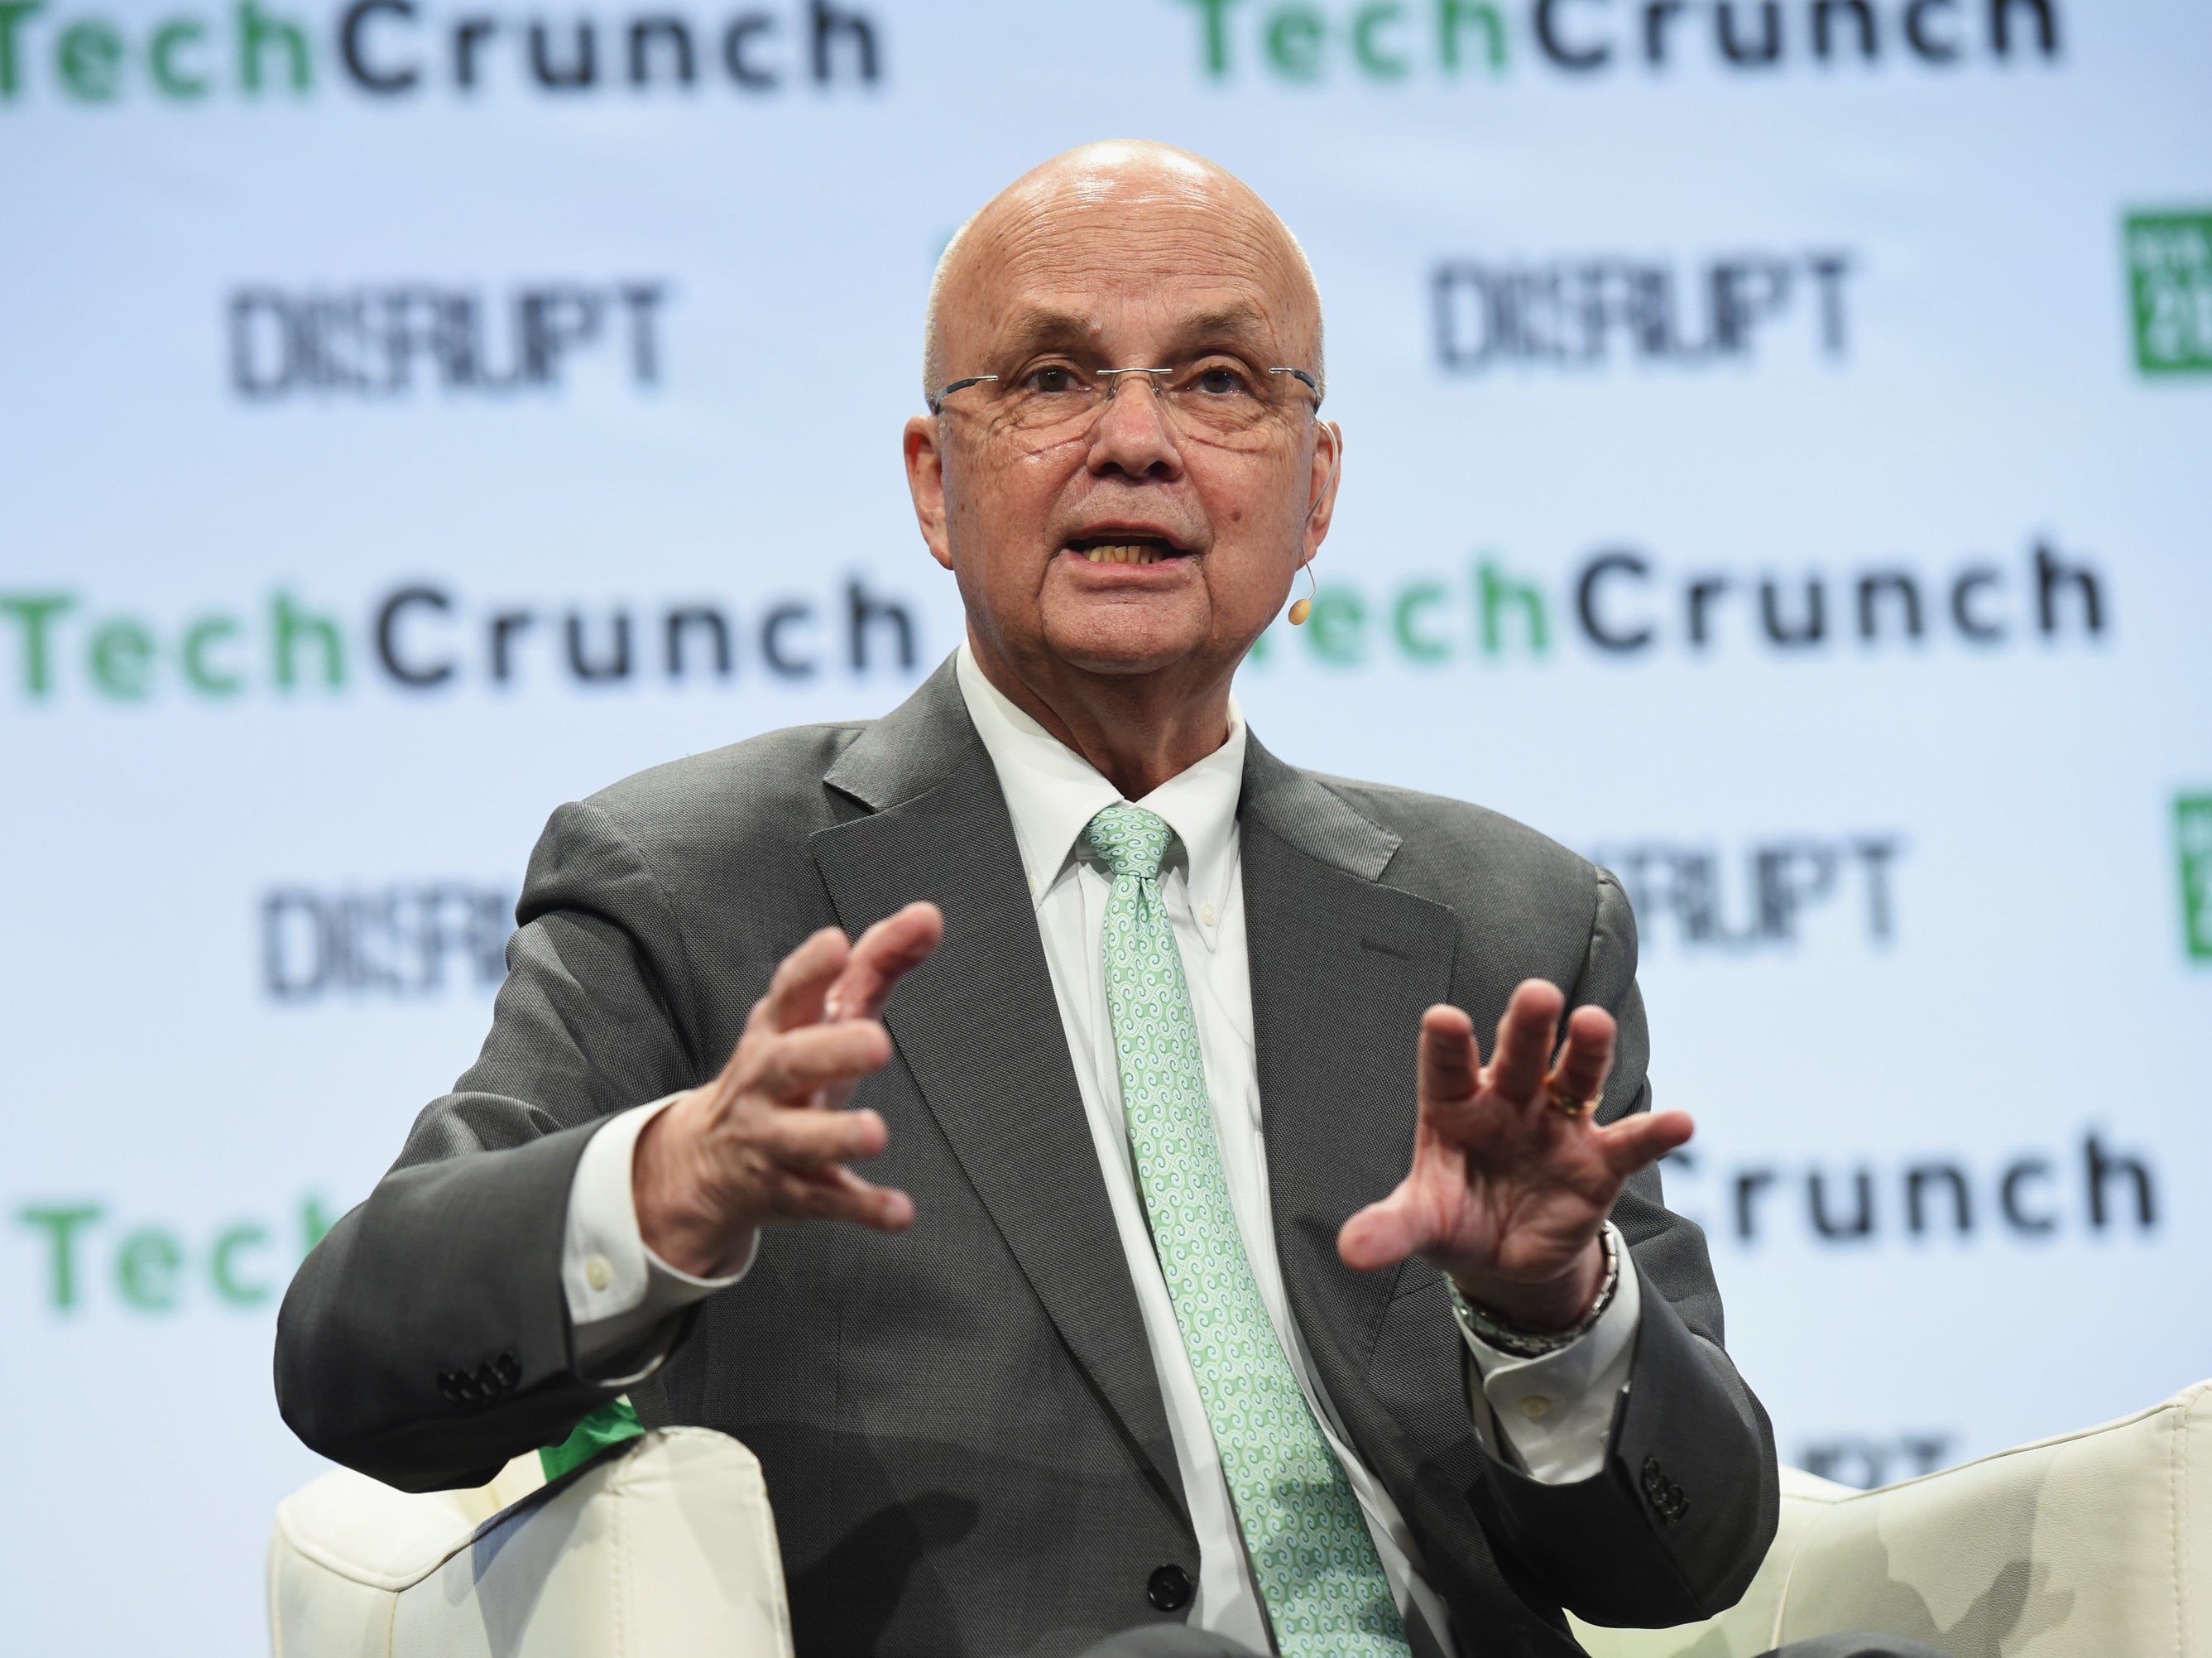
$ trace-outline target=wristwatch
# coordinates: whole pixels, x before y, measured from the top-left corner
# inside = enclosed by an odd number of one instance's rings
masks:
[[[1608,1222],[1600,1235],[1606,1264],[1602,1285],[1591,1308],[1575,1326],[1558,1332],[1538,1332],[1522,1330],[1504,1322],[1497,1315],[1468,1301],[1448,1274],[1445,1278],[1447,1293],[1457,1322],[1466,1336],[1517,1358],[1536,1358],[1562,1350],[1587,1332],[1602,1315],[1616,1296],[1620,1278],[1620,1248],[1616,1229]]]

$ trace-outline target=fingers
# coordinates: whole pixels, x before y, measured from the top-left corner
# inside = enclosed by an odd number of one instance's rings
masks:
[[[855,944],[825,999],[825,1014],[830,1019],[873,1019],[880,1017],[898,980],[932,954],[943,936],[944,916],[934,904],[915,901],[868,929]]]
[[[825,928],[814,934],[778,965],[766,993],[754,1009],[747,1030],[787,1031],[820,1021],[828,991],[849,960],[850,948],[843,934],[836,928]]]
[[[788,1033],[830,1021],[873,1021],[879,1017],[898,979],[927,957],[942,937],[944,918],[935,905],[915,902],[872,926],[854,945],[834,927],[818,930],[780,963],[767,991],[749,1017],[745,1035]],[[823,1088],[835,1089],[882,1066],[882,1057],[831,1075],[823,1075],[804,1088],[779,1080],[768,1086],[780,1098]],[[742,1040],[726,1065],[724,1081],[734,1082],[747,1046]]]
[[[886,1231],[901,1231],[913,1222],[915,1206],[905,1193],[868,1183],[843,1165],[882,1154],[888,1143],[888,1128],[876,1112],[807,1109],[843,1104],[856,1082],[889,1063],[893,1045],[879,1018],[899,978],[928,957],[943,936],[943,916],[934,905],[916,902],[873,925],[854,944],[835,927],[816,932],[780,963],[711,1095],[710,1134],[721,1149],[710,1155],[722,1170],[714,1198],[702,1207],[720,1210],[720,1230],[742,1234],[765,1220],[839,1219]]]
[[[781,1216],[795,1220],[834,1219],[896,1234],[911,1226],[916,1211],[912,1199],[902,1191],[873,1185],[843,1167],[830,1165],[809,1171],[793,1171],[787,1174],[780,1195]]]
[[[1371,1271],[1391,1266],[1428,1247],[1431,1242],[1409,1183],[1402,1183],[1390,1196],[1355,1213],[1340,1229],[1337,1246],[1340,1258],[1357,1271]]]
[[[1565,1044],[1547,1084],[1560,1099],[1576,1102],[1595,1100],[1601,1092],[1613,1058],[1616,1022],[1603,1009],[1587,1005],[1577,1009],[1568,1018]]]
[[[775,1112],[766,1114],[750,1131],[752,1146],[775,1166],[788,1170],[807,1171],[853,1160],[872,1158],[881,1154],[888,1143],[888,1130],[881,1117],[871,1109],[848,1112]]]
[[[1419,1100],[1425,1105],[1455,1104],[1471,1099],[1479,1089],[1480,1058],[1473,1033],[1473,1023],[1464,1011],[1446,1003],[1431,1007],[1424,1015],[1418,1045],[1418,1086]]]
[[[832,1025],[812,1025],[766,1039],[758,1048],[758,1072],[750,1081],[750,1087],[787,1105],[809,1104],[818,1092],[860,1079],[881,1069],[891,1055],[890,1034],[877,1021],[855,1020]]]
[[[1694,1133],[1694,1123],[1689,1113],[1677,1110],[1632,1115],[1602,1128],[1594,1137],[1614,1175],[1625,1179],[1690,1140]]]
[[[1527,979],[1516,987],[1498,1026],[1497,1042],[1486,1081],[1513,1103],[1526,1103],[1534,1099],[1544,1076],[1565,999],[1558,988],[1544,979]]]

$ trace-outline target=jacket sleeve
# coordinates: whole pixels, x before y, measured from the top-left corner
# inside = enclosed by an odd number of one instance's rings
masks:
[[[1644,1295],[1631,1375],[1615,1407],[1604,1465],[1589,1478],[1569,1484],[1540,1484],[1486,1452],[1474,1502],[1491,1538],[1565,1607],[1594,1624],[1618,1627],[1661,1627],[1704,1618],[1737,1602],[1771,1544],[1778,1517],[1778,1475],[1769,1419],[1723,1351],[1721,1304],[1701,1229],[1665,1208],[1656,1167],[1632,1178],[1612,1213],[1635,1259]],[[1648,1028],[1635,979],[1636,938],[1631,906],[1613,875],[1601,870],[1597,907],[1583,971],[1568,1001],[1606,1007],[1620,1022],[1617,1058],[1599,1114],[1604,1122],[1650,1107]]]
[[[686,1045],[692,984],[674,913],[645,859],[605,811],[585,802],[556,812],[532,855],[491,1030],[476,1064],[417,1118],[399,1158],[363,1204],[343,1217],[310,1254],[287,1291],[278,1320],[274,1370],[279,1411],[298,1436],[319,1453],[401,1489],[423,1490],[483,1484],[512,1456],[553,1442],[617,1390],[579,1379],[560,1271],[567,1204],[576,1164],[591,1134],[608,1114],[697,1083],[703,1061]]]

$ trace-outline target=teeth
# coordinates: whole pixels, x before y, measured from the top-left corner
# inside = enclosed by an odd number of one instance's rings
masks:
[[[1095,546],[1084,550],[1084,556],[1092,564],[1151,564],[1160,561],[1170,555],[1166,549],[1153,544]]]

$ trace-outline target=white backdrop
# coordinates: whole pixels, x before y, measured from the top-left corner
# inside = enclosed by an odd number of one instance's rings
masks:
[[[646,765],[784,723],[884,710],[957,642],[957,600],[913,532],[895,451],[917,393],[920,307],[935,253],[958,220],[1020,169],[1073,142],[1131,132],[1188,143],[1243,173],[1306,240],[1328,304],[1331,398],[1350,449],[1315,624],[1271,631],[1239,691],[1264,740],[1296,762],[1483,800],[1613,863],[1642,912],[1658,1096],[1701,1120],[1669,1192],[1710,1230],[1737,1352],[1792,1459],[1863,1484],[2139,1407],[2212,1370],[2198,1277],[2212,1166],[2204,1038],[2212,992],[2212,14],[2180,0],[1635,5],[1628,0],[1157,0],[465,11],[430,0],[118,0],[1,4],[0,750],[7,1216],[0,1292],[15,1425],[0,1541],[11,1648],[55,1653],[252,1651],[269,1510],[316,1466],[277,1423],[267,1378],[275,1299],[316,1225],[357,1200],[481,1038],[522,861],[550,808]]]

